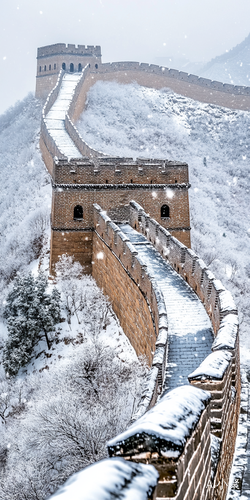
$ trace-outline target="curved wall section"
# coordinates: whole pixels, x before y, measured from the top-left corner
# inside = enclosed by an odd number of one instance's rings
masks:
[[[136,250],[127,237],[96,203],[94,209],[94,224],[92,274],[98,285],[110,299],[113,309],[120,321],[122,327],[138,356],[145,356],[151,369],[146,390],[142,397],[139,413],[143,413],[155,403],[157,396],[161,393],[165,370],[168,326],[166,307],[162,294],[155,281],[147,272],[147,268],[140,259]]]
[[[75,123],[79,118],[84,109],[88,91],[98,80],[107,81],[115,81],[126,84],[136,82],[140,85],[151,88],[159,89],[168,88],[181,95],[201,102],[231,108],[229,109],[250,110],[250,87],[244,87],[225,84],[182,72],[154,65],[134,62],[118,62],[116,63],[107,63],[99,65],[97,69],[91,68],[88,74],[83,82],[76,98],[72,104],[70,111],[70,119]]]
[[[189,284],[201,300],[210,318],[214,328],[215,338],[212,348],[212,352],[189,377],[190,383],[198,388],[205,389],[211,393],[211,413],[210,417],[211,431],[215,437],[219,439],[220,449],[220,455],[214,478],[214,486],[211,498],[221,500],[226,498],[228,484],[234,451],[240,407],[240,392],[241,388],[240,373],[238,318],[237,309],[231,295],[207,268],[204,262],[190,249],[186,247],[155,221],[147,215],[138,203],[130,202],[130,225],[143,234],[155,247],[159,252],[170,264]]]

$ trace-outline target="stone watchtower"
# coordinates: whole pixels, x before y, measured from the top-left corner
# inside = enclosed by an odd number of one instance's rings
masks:
[[[45,99],[49,93],[56,85],[59,73],[61,69],[71,72],[80,72],[88,63],[90,67],[97,69],[99,64],[101,63],[101,46],[91,46],[68,44],[59,43],[52,45],[38,48],[37,53],[37,65],[36,88],[35,97]]]
[[[87,158],[69,161],[61,159],[54,161],[52,176],[52,184],[53,188],[51,220],[52,224],[51,245],[51,270],[61,254],[71,255],[83,265],[86,272],[92,273],[92,265],[94,219],[93,212],[93,204],[98,203],[114,221],[121,222],[129,219],[129,204],[131,200],[135,200],[144,207],[145,211],[185,245],[190,246],[190,229],[188,191],[190,186],[188,178],[188,164],[173,161],[138,159],[134,162],[132,158],[103,158],[93,161]]]

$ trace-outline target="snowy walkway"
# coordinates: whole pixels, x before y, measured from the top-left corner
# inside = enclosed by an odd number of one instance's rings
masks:
[[[45,119],[47,126],[49,132],[53,138],[57,146],[62,153],[69,158],[78,158],[83,157],[68,134],[65,128],[65,115],[68,109],[77,84],[83,73],[66,73],[64,74],[59,94],[54,104],[47,115]]]
[[[209,318],[202,304],[197,296],[189,286],[172,268],[161,256],[147,240],[144,236],[135,231],[129,224],[121,224],[120,228],[129,238],[135,246],[138,253],[148,268],[149,273],[157,280],[158,285],[162,292],[164,297],[168,316],[169,330],[168,343],[169,341],[168,361],[164,386],[164,392],[174,388],[188,383],[187,376],[198,367],[205,357],[211,353],[211,346],[214,339]]]

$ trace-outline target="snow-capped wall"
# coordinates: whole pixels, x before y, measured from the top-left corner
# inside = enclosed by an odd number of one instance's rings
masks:
[[[97,204],[94,204],[94,221],[96,240],[94,237],[93,248],[93,275],[100,286],[109,297],[124,329],[130,341],[138,355],[146,355],[148,362],[151,367],[144,393],[142,395],[140,406],[135,419],[147,411],[155,402],[161,391],[165,373],[167,342],[168,323],[166,307],[162,294],[155,280],[149,274],[146,267],[140,259],[135,246],[131,244],[128,238]],[[125,275],[129,276],[129,287],[127,292],[136,303],[140,303],[140,307],[129,307],[128,299],[122,282],[126,279]],[[116,270],[114,262],[107,259],[110,251],[116,259],[118,270]],[[123,299],[118,301],[117,309],[115,296],[119,297],[119,288],[121,289]],[[118,279],[119,285],[114,284],[115,276],[112,276],[113,270]],[[128,318],[123,309],[123,305],[128,311]],[[141,309],[144,313],[140,321]]]
[[[53,157],[66,158],[60,150],[56,144],[54,139],[48,129],[46,121],[46,117],[58,97],[62,82],[63,76],[65,72],[62,69],[59,74],[58,79],[56,85],[53,89],[49,94],[45,103],[42,113],[41,129],[40,138],[40,146],[43,154],[45,154],[44,148],[42,142],[45,144],[46,148],[50,154],[51,158],[49,156],[47,161],[45,161],[48,170],[52,173],[52,168],[48,168],[48,164],[53,165]]]
[[[109,456],[117,456],[121,455],[128,460],[150,464],[155,466],[159,473],[159,478],[157,488],[157,498],[173,498],[177,500],[212,499],[213,495],[210,480],[211,473],[210,438],[210,422],[209,418],[210,404],[210,393],[197,389],[191,386],[182,386],[167,393],[153,408],[140,418],[124,432],[108,442]]]
[[[198,295],[211,319],[214,328],[215,340],[212,347],[213,351],[189,377],[190,383],[198,388],[207,390],[212,394],[210,423],[213,434],[221,439],[221,448],[220,457],[214,481],[217,486],[214,490],[212,498],[220,500],[226,497],[228,481],[234,452],[240,403],[240,370],[238,324],[238,317],[237,310],[231,295],[207,268],[204,262],[191,250],[181,243],[149,216],[137,202],[130,202],[130,224],[145,236],[171,265],[187,282]]]
[[[153,500],[155,488],[157,482],[158,474],[154,467],[141,464],[135,464],[127,462],[122,459],[116,458],[103,460],[88,467],[70,477],[66,483],[50,498],[58,500],[111,500],[114,498],[121,498],[124,500]]]

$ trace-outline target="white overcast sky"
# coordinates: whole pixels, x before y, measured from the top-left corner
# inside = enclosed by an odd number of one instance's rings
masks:
[[[101,45],[104,62],[112,61],[131,60],[146,62],[155,62],[156,57],[178,57],[183,55],[191,61],[207,61],[214,57],[223,53],[242,41],[250,33],[250,0],[19,0],[0,0],[1,11],[0,20],[0,83],[0,113],[35,88],[36,58],[37,47],[60,42],[91,45]]]

